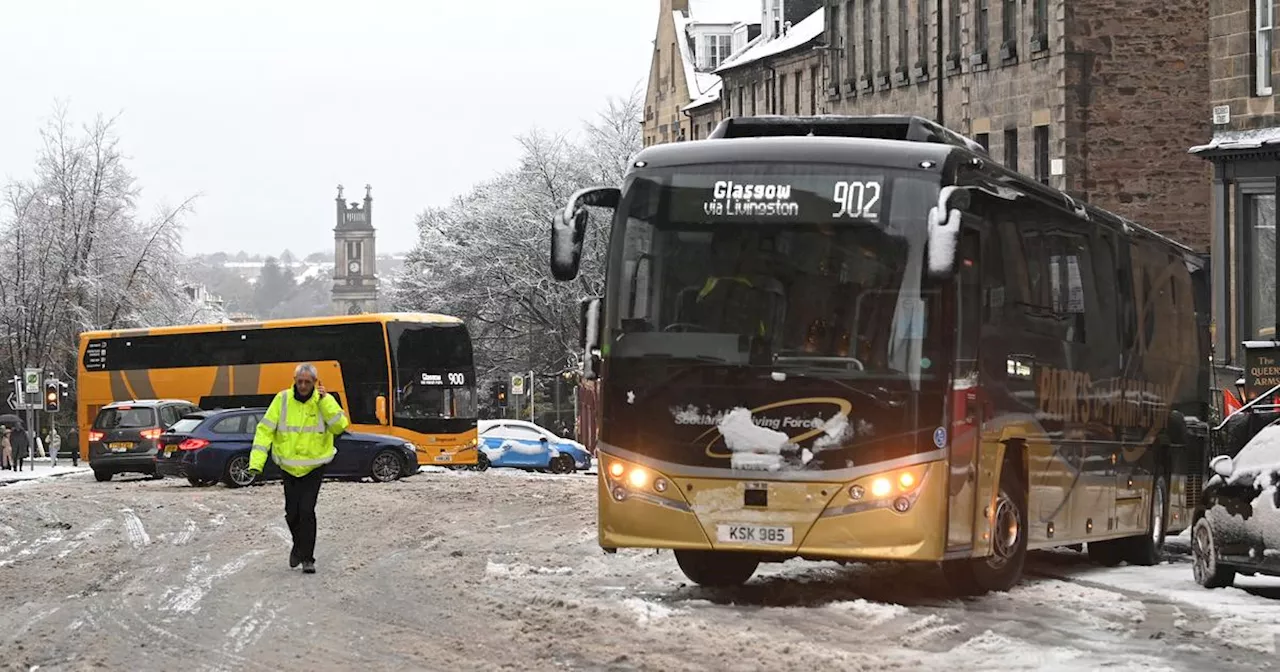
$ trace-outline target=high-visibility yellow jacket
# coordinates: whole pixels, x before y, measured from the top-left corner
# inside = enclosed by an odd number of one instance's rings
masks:
[[[305,402],[298,402],[290,388],[277,394],[257,426],[250,458],[249,469],[261,471],[269,453],[282,470],[296,477],[304,476],[317,467],[332,461],[335,455],[334,436],[342,433],[351,424],[332,395],[321,396],[316,392]]]

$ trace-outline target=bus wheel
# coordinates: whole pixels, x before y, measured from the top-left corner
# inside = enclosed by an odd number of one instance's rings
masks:
[[[1026,536],[1027,523],[1025,506],[1026,496],[1019,476],[1007,463],[1002,470],[999,493],[996,502],[991,555],[981,558],[947,561],[942,564],[944,576],[953,589],[963,594],[980,594],[993,591],[1000,592],[1007,591],[1020,580],[1025,562],[1027,541]]]
[[[675,550],[675,556],[681,570],[690,580],[699,585],[709,587],[729,587],[741,585],[751,578],[759,564],[758,558],[750,555],[737,553],[693,550]]]
[[[1168,488],[1165,476],[1157,476],[1153,485],[1147,534],[1129,539],[1130,547],[1125,559],[1131,564],[1143,566],[1157,565],[1161,561],[1166,534],[1166,524],[1168,512]]]
[[[490,466],[490,461],[486,454],[482,451],[480,451],[477,456],[477,462],[472,469],[482,472],[487,470]]]

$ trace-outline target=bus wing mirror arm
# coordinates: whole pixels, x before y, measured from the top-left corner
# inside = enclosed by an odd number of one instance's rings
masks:
[[[954,265],[963,209],[969,206],[969,194],[963,187],[948,186],[941,189],[937,204],[930,209],[928,216],[927,268],[930,275],[936,277],[943,277],[951,273]]]
[[[389,424],[388,419],[387,398],[385,395],[379,394],[376,398],[376,405],[375,412],[379,423],[384,426]]]
[[[577,277],[580,265],[588,219],[588,206],[616,209],[620,201],[620,189],[611,187],[588,187],[575,192],[569,199],[564,209],[553,216],[551,236],[551,268],[553,276],[557,281],[569,281]]]

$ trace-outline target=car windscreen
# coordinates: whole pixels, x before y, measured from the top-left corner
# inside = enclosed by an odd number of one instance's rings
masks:
[[[93,427],[99,429],[123,429],[155,427],[157,423],[155,411],[151,408],[128,407],[104,408],[96,418]]]

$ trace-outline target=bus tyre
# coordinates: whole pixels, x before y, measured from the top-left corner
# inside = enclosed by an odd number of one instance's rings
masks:
[[[742,585],[751,578],[758,566],[760,560],[753,556],[739,553],[693,550],[676,550],[675,554],[678,565],[686,577],[698,585],[708,587],[730,587]]]
[[[1167,480],[1164,474],[1156,477],[1152,490],[1149,514],[1149,522],[1146,535],[1130,538],[1130,550],[1127,559],[1130,564],[1144,566],[1158,565],[1162,558],[1166,532],[1166,526],[1168,511],[1168,491]]]
[[[981,558],[946,561],[942,563],[943,574],[953,589],[958,593],[969,595],[1007,591],[1020,580],[1025,562],[1027,541],[1026,490],[1012,465],[1006,463],[1002,469],[999,492],[996,501],[992,539],[991,555]]]
[[[490,462],[488,457],[483,451],[479,451],[477,457],[477,461],[473,468],[474,470],[482,472],[487,470],[490,466]]]

